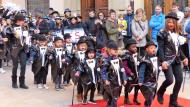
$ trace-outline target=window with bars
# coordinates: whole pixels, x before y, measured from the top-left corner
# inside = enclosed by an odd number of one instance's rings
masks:
[[[27,8],[28,12],[31,12],[29,13],[35,14],[35,12],[40,12],[44,14],[45,16],[48,12],[49,6],[49,0],[29,0],[25,1],[27,2]]]

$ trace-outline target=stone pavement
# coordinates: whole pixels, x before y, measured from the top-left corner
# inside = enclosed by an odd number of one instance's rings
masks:
[[[48,90],[42,89],[37,89],[36,85],[33,84],[33,75],[31,71],[31,68],[28,64],[27,66],[26,79],[26,83],[29,87],[29,89],[28,90],[20,89],[21,88],[16,89],[12,89],[11,86],[11,71],[12,67],[7,67],[3,68],[7,71],[5,74],[0,74],[0,107],[68,107],[71,103],[72,96],[72,92],[73,86],[66,87],[65,90],[57,91],[55,91],[54,86],[54,85],[51,80],[50,73],[48,75],[47,86],[48,84],[49,88]],[[190,92],[189,94],[190,86],[190,78],[187,78],[186,83],[185,90],[183,93],[181,90],[179,96],[183,98],[190,99]],[[163,81],[164,77],[162,73],[159,79],[159,83]],[[170,86],[167,90],[167,94],[170,94],[171,92],[171,88]],[[102,97],[96,97],[96,99],[102,99]],[[76,99],[75,102],[76,104]]]

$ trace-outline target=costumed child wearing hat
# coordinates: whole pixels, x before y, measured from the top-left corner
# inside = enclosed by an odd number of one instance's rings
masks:
[[[168,86],[170,86],[174,81],[173,76],[175,79],[175,83],[172,94],[171,93],[170,98],[169,107],[183,107],[182,105],[178,104],[177,100],[178,98],[178,94],[180,90],[182,83],[183,79],[183,75],[181,63],[182,62],[184,66],[188,66],[188,60],[185,56],[181,49],[181,45],[182,45],[184,41],[181,40],[183,40],[179,34],[180,33],[179,28],[177,21],[179,20],[176,13],[172,12],[171,12],[165,17],[166,19],[166,25],[165,29],[159,32],[158,35],[157,42],[158,40],[158,50],[159,60],[161,64],[162,68],[163,73],[164,72],[166,80],[163,82],[157,93],[157,99],[160,104],[163,104],[164,102],[163,96]]]
[[[67,57],[65,49],[63,47],[63,39],[60,37],[55,37],[54,42],[54,48],[52,52],[51,53],[51,71],[53,79],[54,84],[55,82],[55,87],[56,91],[60,91],[59,90],[64,88],[61,85],[63,76],[66,72],[66,67],[70,62],[71,64],[71,62],[70,58]]]
[[[8,36],[8,40],[11,42],[8,42],[8,44],[10,47],[11,56],[13,64],[12,73],[12,88],[18,88],[17,81],[17,73],[18,65],[20,62],[20,69],[21,67],[19,80],[20,84],[20,88],[27,89],[28,89],[28,86],[26,86],[25,81],[25,74],[26,68],[27,56],[28,48],[28,44],[26,44],[26,37],[24,35],[24,31],[23,26],[24,28],[24,22],[25,18],[21,13],[20,15],[19,13],[15,15],[14,20],[14,24],[12,26],[12,30]]]
[[[151,41],[147,43],[145,47],[146,54],[141,61],[139,65],[139,78],[138,83],[140,87],[140,89],[145,99],[144,106],[147,107],[151,107],[151,105],[153,101],[156,94],[157,87],[158,73],[159,70],[157,69],[159,68],[158,65],[158,58],[156,56],[156,47],[157,47],[155,43],[152,41]]]
[[[86,58],[85,58],[84,62],[81,63],[80,66],[81,69],[79,69],[80,75],[81,80],[84,92],[83,98],[83,102],[81,103],[85,104],[89,103],[92,104],[96,104],[96,102],[94,100],[94,93],[95,93],[98,76],[97,74],[98,70],[100,71],[100,68],[99,70],[98,67],[98,63],[96,59],[96,52],[94,48],[88,48],[88,50],[84,53],[86,54]],[[89,90],[90,92],[90,99],[91,100],[87,101],[87,97]]]
[[[66,52],[66,56],[72,60],[73,60],[74,57],[75,47],[74,43],[72,43],[71,36],[69,33],[65,33],[67,34],[64,34],[64,42],[65,40],[64,48]],[[70,69],[72,65],[72,63],[69,63],[66,68],[66,73],[63,80],[63,84],[66,86],[68,86],[70,81],[70,77],[71,79],[70,75],[71,71]]]
[[[34,78],[37,84],[37,88],[41,89],[46,88],[44,89],[48,89],[48,85],[47,87],[46,83],[48,71],[48,65],[49,61],[50,51],[47,47],[47,38],[43,35],[39,35],[38,39],[38,43],[36,47],[32,47],[34,48],[30,51],[30,57],[29,59],[32,64],[32,70],[34,74]]]
[[[82,71],[79,69],[81,69],[80,64],[82,64],[84,61],[85,57],[85,53],[88,47],[87,43],[85,39],[80,39],[77,44],[77,51],[75,53],[74,60],[71,68],[72,72],[71,70],[71,76],[73,77],[71,77],[75,85],[77,84],[77,100],[80,102],[84,101],[83,100],[83,89],[81,80],[80,76],[80,72],[78,71]]]
[[[133,86],[133,84],[137,84],[138,82],[138,78],[137,65],[138,67],[137,58],[137,47],[136,45],[137,43],[135,39],[130,39],[126,41],[125,47],[126,51],[124,55],[122,55],[121,59],[122,57],[122,60],[124,69],[125,67],[125,72],[128,78],[128,79],[127,83],[125,87],[125,91],[124,94],[125,92],[124,104],[126,104],[131,105],[132,103],[130,102],[128,94],[132,91],[133,87],[134,87],[135,89],[134,98],[133,100],[134,104],[140,105],[140,103],[137,98],[138,97],[138,93],[139,87],[140,86],[136,85]]]
[[[125,70],[122,65],[121,59],[118,56],[118,47],[114,41],[113,40],[109,40],[107,45],[108,51],[108,58],[104,59],[103,66],[101,70],[102,76],[101,74],[104,84],[104,98],[106,98],[107,102],[107,107],[117,107],[117,101],[120,95],[123,83],[125,85],[126,85],[127,79],[125,72]]]

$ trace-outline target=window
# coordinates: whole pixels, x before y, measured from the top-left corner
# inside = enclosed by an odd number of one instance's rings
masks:
[[[32,13],[33,14],[37,11],[41,11],[45,16],[48,12],[49,6],[49,0],[27,0],[27,8],[28,12]]]

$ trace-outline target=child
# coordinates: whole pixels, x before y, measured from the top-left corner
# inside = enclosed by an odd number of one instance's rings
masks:
[[[59,90],[64,88],[62,87],[61,84],[62,77],[65,72],[65,69],[68,62],[69,64],[69,60],[66,56],[66,52],[64,51],[63,44],[63,39],[60,37],[55,37],[54,42],[54,47],[55,47],[52,52],[51,57],[52,55],[51,64],[52,74],[53,80],[55,83],[55,87],[56,91],[60,91]]]
[[[122,31],[126,31],[127,27],[127,23],[125,19],[124,21],[124,17],[121,13],[118,17],[118,22],[119,28],[117,29],[121,32]]]
[[[74,51],[75,47],[73,43],[72,44],[71,35],[69,33],[65,33],[67,34],[64,34],[64,38],[65,42],[64,48],[66,52],[66,56],[70,58],[71,59],[73,59],[74,55]],[[68,85],[71,77],[70,76],[70,72],[69,68],[72,64],[69,63],[67,67],[69,69],[66,69],[66,73],[64,77],[63,83],[64,85]]]
[[[97,69],[98,67],[96,58],[95,49],[91,48],[90,48],[85,52],[86,56],[86,57],[84,61],[81,65],[81,68],[79,72],[80,72],[80,77],[81,79],[84,92],[83,99],[83,104],[87,104],[87,96],[89,91],[91,91],[90,94],[90,101],[89,99],[88,103],[95,104],[97,103],[94,100],[94,98],[95,88],[96,90],[95,86],[97,83]]]
[[[88,47],[85,39],[80,39],[77,44],[77,51],[75,53],[73,65],[74,66],[71,74],[75,74],[73,75],[72,76],[73,81],[76,85],[78,83],[77,87],[77,91],[78,93],[77,98],[79,102],[82,102],[83,98],[83,88],[81,82],[81,78],[79,76],[79,72],[76,71],[80,71],[81,67],[80,69],[80,65],[83,61],[84,62],[85,57],[85,53]]]
[[[135,39],[130,39],[126,41],[126,45],[125,47],[126,51],[124,55],[122,57],[123,65],[125,69],[126,74],[128,77],[128,81],[126,86],[125,87],[125,95],[124,104],[132,105],[131,104],[131,102],[130,102],[128,94],[131,92],[134,86],[131,85],[133,84],[137,84],[138,82],[137,64],[137,49],[136,45],[137,43]],[[137,98],[138,94],[139,86],[135,86],[135,90],[133,102],[134,102],[134,104],[140,105],[140,103]]]
[[[156,48],[157,48],[156,44],[152,41],[151,41],[147,43],[145,47],[146,51],[146,54],[140,63],[139,68],[139,78],[138,83],[140,87],[140,89],[145,99],[144,106],[147,107],[151,107],[152,102],[156,94],[157,87],[158,73],[158,61],[156,55]]]
[[[45,36],[41,35],[38,38],[38,46],[34,49],[31,51],[30,56],[30,61],[32,64],[32,71],[34,72],[34,76],[36,79],[37,84],[37,88],[41,89],[43,88],[48,89],[48,85],[47,87],[46,82],[48,72],[48,68],[49,52],[47,46],[47,40]]]
[[[124,21],[124,17],[121,13],[118,17],[118,27],[119,35],[118,40],[119,40],[118,44],[119,48],[123,49],[124,47],[123,39],[125,35],[126,37],[127,33],[126,31],[127,27],[127,23],[125,19]]]
[[[109,54],[108,58],[105,59],[104,62],[103,66],[101,70],[102,75],[101,75],[104,82],[104,88],[105,90],[104,95],[108,96],[107,97],[107,107],[117,107],[117,100],[120,95],[121,90],[122,86],[122,84],[126,84],[126,80],[127,80],[124,68],[122,68],[122,64],[121,61],[118,56],[118,48],[116,44],[113,40],[110,40],[108,43],[107,47],[108,49],[108,54]]]

